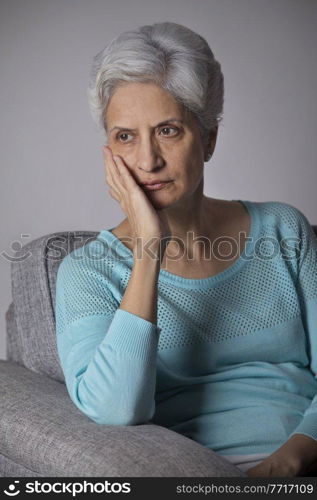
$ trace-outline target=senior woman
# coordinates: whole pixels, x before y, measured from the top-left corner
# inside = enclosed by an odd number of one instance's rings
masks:
[[[191,30],[178,24],[166,22],[148,25],[121,34],[95,56],[88,94],[93,117],[105,132],[104,162],[109,193],[120,205],[126,216],[118,226],[101,230],[96,239],[66,255],[58,269],[56,295],[57,347],[69,394],[75,405],[96,423],[112,425],[136,425],[151,421],[180,433],[210,448],[251,476],[293,476],[307,474],[317,457],[317,307],[317,240],[307,219],[297,208],[282,202],[258,202],[217,199],[204,195],[204,165],[213,155],[223,107],[223,74],[206,40]]]

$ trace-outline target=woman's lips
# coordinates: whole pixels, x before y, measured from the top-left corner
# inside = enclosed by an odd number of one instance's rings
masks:
[[[161,183],[149,185],[142,185],[142,186],[144,189],[152,191],[153,190],[158,190],[163,188],[168,185],[168,184],[173,181],[169,181],[167,182]]]

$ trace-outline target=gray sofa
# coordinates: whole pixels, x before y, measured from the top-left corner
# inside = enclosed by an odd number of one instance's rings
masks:
[[[76,231],[72,232],[58,232],[46,235],[30,242],[16,252],[11,263],[12,301],[6,313],[7,339],[7,360],[0,360],[0,477],[33,477],[200,477],[246,477],[245,473],[211,450],[188,438],[168,429],[151,423],[134,426],[109,426],[97,424],[80,412],[70,399],[66,387],[56,348],[55,333],[55,287],[58,266],[67,253],[97,237],[98,231]]]

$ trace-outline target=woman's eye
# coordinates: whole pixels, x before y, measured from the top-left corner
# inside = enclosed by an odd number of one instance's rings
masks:
[[[118,134],[117,138],[122,142],[127,142],[126,137],[127,137],[132,134],[124,133],[120,133],[122,134]]]
[[[174,127],[165,127],[161,129],[162,132],[168,130],[166,131],[170,130],[175,131],[177,133],[178,130]],[[170,133],[166,134],[167,133],[163,133],[163,135],[171,135]]]
[[[161,130],[162,134],[165,136],[177,135],[178,131],[178,129],[174,127],[163,127]],[[130,136],[131,138],[131,134],[123,132],[124,133],[120,133],[116,136],[119,141],[124,143],[125,142],[130,142],[129,137]],[[169,132],[173,131],[172,132],[172,133]]]

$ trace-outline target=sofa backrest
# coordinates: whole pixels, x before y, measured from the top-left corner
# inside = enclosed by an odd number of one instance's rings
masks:
[[[57,271],[60,264],[64,257],[73,250],[96,238],[98,231],[69,231],[52,233],[29,242],[16,252],[11,263],[11,275],[12,301],[6,313],[7,339],[7,359],[22,365],[36,372],[45,374],[61,382],[65,381],[60,364],[56,347],[55,318],[55,295]]]
[[[6,313],[7,345],[7,359],[22,365],[36,372],[45,374],[61,382],[65,382],[64,375],[61,368],[56,347],[55,318],[55,293],[57,272],[59,265],[65,256],[73,250],[95,239],[98,234],[98,231],[75,231],[73,232],[57,232],[46,235],[28,243],[15,253],[11,266],[12,301]],[[313,228],[317,236],[317,225],[312,225]]]

